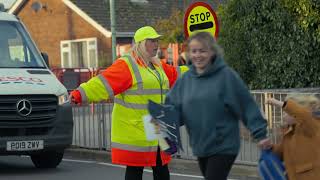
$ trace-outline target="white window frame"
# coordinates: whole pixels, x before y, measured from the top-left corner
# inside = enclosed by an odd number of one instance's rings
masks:
[[[72,65],[72,61],[71,54],[72,56],[71,49],[71,43],[78,42],[86,42],[87,46],[87,61],[88,67],[83,67],[86,68],[97,68],[98,66],[98,51],[97,42],[97,38],[85,38],[81,39],[69,40],[64,40],[60,42],[61,66],[63,68],[69,67],[73,68]],[[90,61],[90,56],[89,51],[93,49],[94,51],[95,49],[95,63],[96,67],[92,67]],[[64,53],[67,52],[68,54],[68,64],[64,64],[64,59],[63,53]],[[92,42],[94,42],[94,44],[89,44]],[[65,48],[64,45],[67,45]]]
[[[135,3],[148,3],[148,0],[130,0],[130,2]]]

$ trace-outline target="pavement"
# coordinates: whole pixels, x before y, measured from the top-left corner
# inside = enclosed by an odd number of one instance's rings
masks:
[[[67,149],[66,148],[64,158],[72,158],[89,160],[108,163],[111,163],[111,156],[110,152],[102,150],[94,150],[75,147],[71,147]],[[201,173],[196,160],[188,160],[176,158],[173,158],[169,165],[170,172],[182,174],[187,174],[192,175],[201,176]],[[256,166],[252,165],[243,165],[235,163],[232,168],[231,173],[230,171],[230,176],[232,179],[243,180],[258,180],[260,179],[258,175],[257,168]]]

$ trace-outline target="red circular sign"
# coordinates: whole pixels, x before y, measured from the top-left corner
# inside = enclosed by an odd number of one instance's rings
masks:
[[[196,2],[191,5],[187,10],[184,17],[184,32],[186,37],[189,37],[192,33],[202,31],[210,32],[216,39],[218,37],[219,27],[217,18],[216,14],[213,10],[209,4],[202,2]]]

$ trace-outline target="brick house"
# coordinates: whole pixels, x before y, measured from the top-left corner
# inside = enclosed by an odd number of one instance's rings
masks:
[[[17,15],[24,23],[41,51],[46,52],[49,56],[51,68],[89,68],[106,67],[112,63],[111,46],[111,37],[110,18],[109,3],[105,0],[17,0],[8,11]],[[119,53],[125,50],[126,47],[131,44],[134,33],[139,27],[146,25],[153,25],[158,19],[169,17],[173,8],[183,8],[184,2],[168,0],[161,1],[157,0],[115,0],[116,14],[116,38]]]

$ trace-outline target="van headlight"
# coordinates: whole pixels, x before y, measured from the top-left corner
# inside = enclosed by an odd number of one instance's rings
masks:
[[[61,105],[65,104],[65,103],[69,102],[68,94],[65,94],[58,96],[58,104]]]

